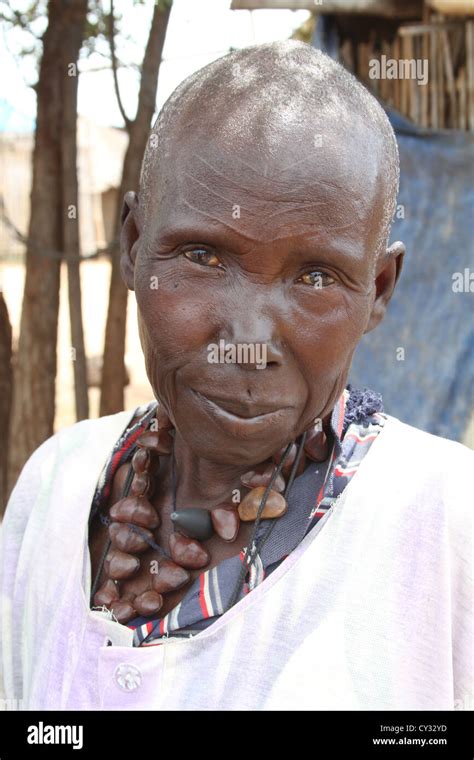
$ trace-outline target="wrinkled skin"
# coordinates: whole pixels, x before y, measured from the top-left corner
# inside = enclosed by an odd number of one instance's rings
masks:
[[[253,155],[227,146],[184,126],[175,138],[145,215],[135,194],[129,192],[124,200],[122,238],[122,273],[127,286],[135,292],[139,313],[139,330],[149,379],[155,395],[164,405],[176,427],[176,450],[180,498],[193,502],[230,488],[240,474],[306,430],[316,416],[326,419],[347,382],[352,356],[361,336],[380,323],[399,275],[404,249],[401,242],[375,257],[375,246],[380,227],[383,189],[377,151],[368,147],[368,136],[361,125],[344,135],[344,162],[340,156],[338,138],[297,158],[289,135],[276,157],[259,147]],[[250,364],[209,364],[208,345],[221,341],[266,344],[267,364],[263,369]],[[196,391],[218,401],[230,414],[211,408]],[[234,218],[236,203],[240,208],[240,218]]]

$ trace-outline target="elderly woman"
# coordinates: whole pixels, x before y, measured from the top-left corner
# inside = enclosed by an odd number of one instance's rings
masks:
[[[398,150],[392,128],[377,101],[337,63],[301,42],[277,42],[230,53],[185,80],[167,101],[150,135],[138,195],[128,192],[122,209],[122,277],[137,298],[140,336],[154,401],[140,408],[73,425],[46,440],[28,460],[12,494],[3,526],[1,657],[5,698],[27,709],[451,709],[464,705],[472,691],[468,483],[474,457],[463,445],[424,433],[385,413],[379,394],[347,385],[351,360],[360,338],[380,323],[401,271],[404,245],[387,243],[398,190]]]

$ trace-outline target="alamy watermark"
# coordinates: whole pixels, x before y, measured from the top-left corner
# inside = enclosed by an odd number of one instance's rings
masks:
[[[73,749],[82,749],[83,745],[83,725],[50,725],[40,721],[39,723],[28,726],[27,742],[30,744],[65,744],[72,745]]]
[[[217,343],[209,344],[207,348],[208,354],[207,358],[209,363],[218,364],[250,364],[255,365],[257,369],[265,368],[267,364],[267,347],[265,343],[228,343],[222,339]]]
[[[469,292],[474,293],[474,271],[472,271],[468,268],[464,268],[463,272],[456,272],[452,274],[452,288],[453,292],[458,293],[464,292],[467,293]]]
[[[400,59],[388,58],[383,54],[380,59],[370,59],[368,74],[370,79],[392,79],[401,80],[406,79],[415,80],[419,86],[428,84],[428,75],[429,63],[428,59]]]

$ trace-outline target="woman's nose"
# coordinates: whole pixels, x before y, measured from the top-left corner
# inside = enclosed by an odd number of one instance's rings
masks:
[[[253,370],[271,366],[275,367],[283,364],[284,359],[280,339],[275,322],[269,315],[265,315],[252,308],[233,313],[228,325],[228,333],[225,337],[226,342],[235,350],[236,362],[244,369]]]

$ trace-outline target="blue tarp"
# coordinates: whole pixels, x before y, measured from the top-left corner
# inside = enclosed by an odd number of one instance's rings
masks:
[[[395,219],[390,242],[400,239],[405,243],[407,251],[401,276],[383,324],[364,337],[355,354],[350,380],[356,387],[366,385],[382,393],[387,412],[431,433],[458,440],[462,438],[474,405],[474,292],[469,291],[469,274],[474,275],[474,160],[474,139],[471,133],[448,130],[435,132],[416,128],[394,113],[388,114],[397,136],[401,165],[399,202],[404,208],[405,218]],[[404,361],[397,360],[397,350],[404,348]],[[465,291],[456,292],[461,281]]]
[[[368,387],[382,394],[386,412],[428,432],[461,441],[474,407],[474,292],[469,292],[469,274],[474,278],[474,134],[462,131],[448,130],[436,131],[419,128],[396,113],[386,110],[398,140],[401,166],[400,189],[398,203],[403,206],[405,217],[394,219],[390,241],[403,240],[407,249],[402,273],[384,321],[372,332],[363,337],[354,357],[350,381],[356,387]],[[319,19],[312,44],[337,59],[338,40],[333,17],[324,16]],[[466,280],[467,288],[462,292],[455,292],[457,280]]]

